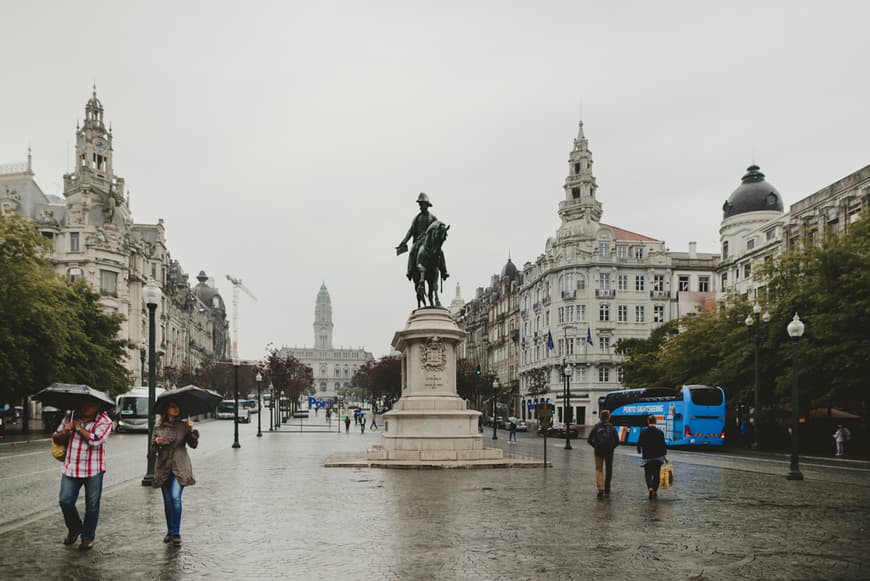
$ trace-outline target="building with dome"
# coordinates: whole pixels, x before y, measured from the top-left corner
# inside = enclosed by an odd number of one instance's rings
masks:
[[[373,355],[362,348],[333,347],[333,316],[330,296],[326,286],[322,283],[315,302],[313,330],[314,334],[314,342],[312,347],[284,347],[278,351],[280,356],[290,355],[312,368],[316,395],[320,399],[334,399],[338,397],[340,389],[353,387],[353,377],[359,367],[374,359]]]
[[[768,182],[758,166],[753,164],[748,168],[740,185],[723,204],[723,217],[720,228],[721,258],[718,272],[720,297],[728,293],[736,293],[763,303],[763,284],[752,274],[759,265],[782,251],[797,247],[804,243],[816,243],[828,235],[847,232],[850,224],[870,205],[870,164],[794,203],[786,214],[780,192]]]
[[[112,127],[105,124],[103,106],[95,90],[86,104],[84,124],[76,127],[75,168],[63,177],[63,197],[45,195],[35,180],[30,149],[25,163],[0,166],[0,213],[17,213],[35,222],[41,232],[52,244],[51,260],[58,274],[69,280],[85,279],[100,295],[105,310],[125,315],[120,335],[136,347],[129,350],[126,364],[134,384],[144,383],[142,358],[148,338],[148,313],[142,299],[142,289],[149,280],[156,280],[162,286],[163,298],[156,311],[158,370],[161,385],[170,386],[183,377],[191,377],[210,360],[223,359],[228,355],[226,310],[216,289],[201,280],[196,291],[191,288],[180,263],[172,258],[167,247],[163,219],[154,224],[134,224],[124,178],[115,173]]]
[[[698,252],[693,242],[686,253],[669,252],[662,240],[601,222],[603,206],[597,195],[597,182],[592,170],[593,160],[581,121],[569,159],[562,200],[557,205],[561,223],[554,236],[546,240],[544,252],[518,269],[510,259],[486,289],[480,289],[456,318],[467,332],[464,356],[479,360],[483,370],[491,371],[514,395],[504,412],[526,419],[533,417],[536,405],[544,400],[556,404],[556,422],[562,422],[569,414],[573,422],[584,424],[597,422],[598,396],[622,387],[621,356],[614,351],[615,344],[622,338],[645,338],[659,325],[709,304],[715,295],[717,255]],[[570,400],[563,398],[564,372],[570,376]]]

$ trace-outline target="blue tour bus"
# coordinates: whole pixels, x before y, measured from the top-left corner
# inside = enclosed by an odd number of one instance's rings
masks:
[[[720,386],[684,385],[681,389],[667,388],[643,388],[615,391],[599,398],[599,410],[610,410],[611,422],[617,430],[621,443],[636,444],[642,429],[646,427],[647,416],[654,415],[657,419],[659,428],[665,433],[666,443],[670,446],[723,446],[725,437],[726,405],[724,392]]]

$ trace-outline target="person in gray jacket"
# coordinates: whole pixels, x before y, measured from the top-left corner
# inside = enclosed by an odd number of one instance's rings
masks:
[[[152,446],[156,453],[156,462],[152,487],[161,489],[163,495],[165,516],[167,525],[167,533],[163,539],[165,543],[171,542],[175,545],[181,545],[180,526],[182,510],[182,494],[184,487],[195,485],[190,458],[186,447],[197,448],[199,435],[190,418],[186,421],[181,420],[179,406],[174,402],[169,402],[166,412],[162,413],[158,424],[155,428]]]

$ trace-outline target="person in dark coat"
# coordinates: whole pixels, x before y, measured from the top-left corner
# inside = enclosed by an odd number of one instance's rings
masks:
[[[600,422],[594,426],[586,440],[594,450],[596,484],[599,498],[610,495],[612,473],[612,467],[614,452],[619,442],[618,435],[610,420],[611,415],[609,410],[602,410],[600,414]]]
[[[656,416],[650,415],[647,420],[648,427],[641,432],[637,445],[637,451],[643,455],[641,464],[644,469],[649,498],[655,498],[659,487],[661,466],[668,461],[664,433],[656,427],[657,422]]]
[[[159,425],[155,427],[152,449],[156,454],[156,462],[152,487],[161,489],[163,495],[165,516],[167,525],[167,533],[163,539],[165,543],[171,542],[175,545],[181,545],[180,526],[182,510],[182,494],[184,487],[195,485],[190,458],[187,451],[187,446],[194,448],[198,447],[199,433],[194,427],[191,420],[184,421],[180,419],[180,411],[176,402],[169,402],[166,411],[160,415]]]

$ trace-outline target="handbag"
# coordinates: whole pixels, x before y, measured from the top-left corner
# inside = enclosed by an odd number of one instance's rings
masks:
[[[69,438],[67,437],[63,438],[63,443],[56,443],[54,437],[50,438],[50,447],[51,455],[57,460],[62,462],[65,460],[66,456]]]
[[[661,466],[660,477],[660,487],[663,489],[667,489],[673,486],[674,480],[674,475],[673,466],[670,464],[664,464]]]

